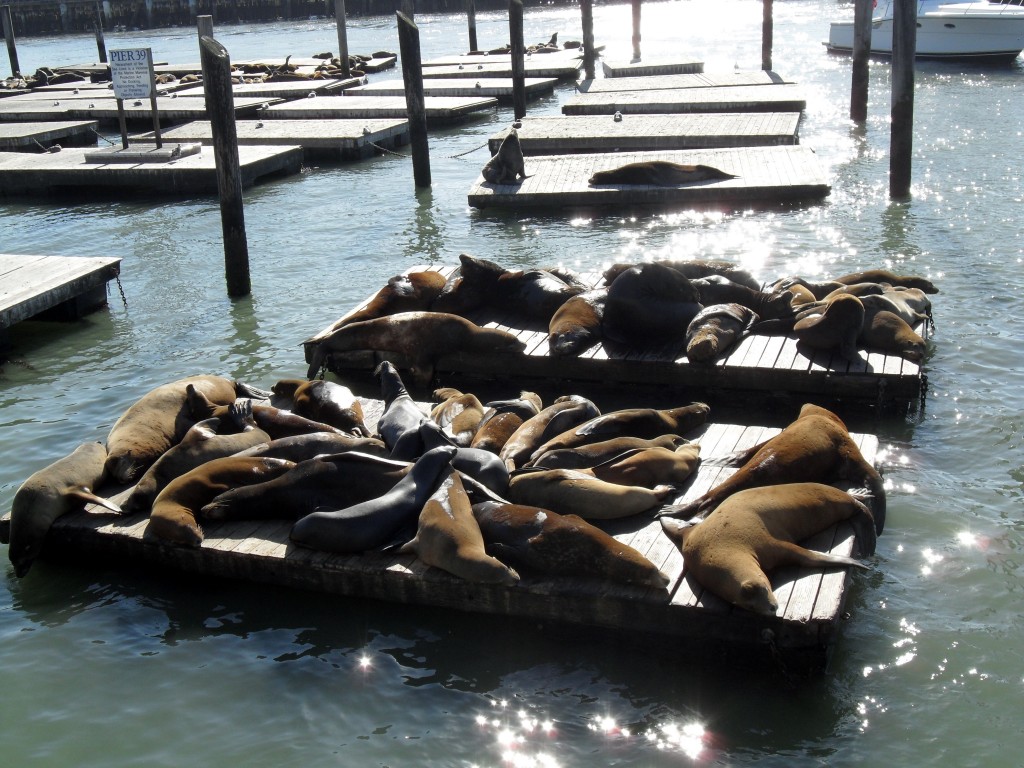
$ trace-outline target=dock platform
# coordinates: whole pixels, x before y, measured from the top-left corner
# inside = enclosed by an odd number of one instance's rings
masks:
[[[97,141],[97,121],[52,121],[33,123],[0,123],[0,151],[13,151],[37,153],[58,143],[61,147],[96,145]]]
[[[797,112],[761,113],[711,113],[668,115],[623,115],[619,121],[608,115],[593,116],[524,117],[517,132],[524,154],[531,155],[688,149],[751,146],[795,145],[799,143],[798,130],[800,116]],[[489,150],[493,155],[510,129],[507,128],[489,137]]]
[[[510,60],[506,62],[489,61],[485,62],[422,66],[422,76],[427,79],[446,78],[512,78],[512,66]],[[559,57],[553,61],[543,56],[524,58],[524,68],[525,78],[555,78],[559,80],[574,80],[578,77],[583,66],[582,58],[570,59]]]
[[[142,540],[148,517],[146,513],[122,517],[94,507],[58,518],[47,535],[42,557],[76,558],[83,562],[125,563],[259,583],[269,583],[321,592],[410,604],[438,606],[474,613],[521,617],[671,638],[676,650],[715,647],[715,653],[749,659],[781,658],[791,670],[821,671],[838,633],[852,575],[845,569],[782,569],[773,576],[772,585],[779,603],[778,616],[769,619],[732,606],[706,590],[686,571],[682,556],[649,513],[595,524],[642,553],[671,579],[667,591],[592,580],[544,577],[526,578],[512,586],[471,583],[424,564],[413,555],[362,554],[340,555],[305,549],[290,543],[291,520],[243,521],[206,525],[203,545],[194,549],[156,545]],[[704,461],[744,449],[772,436],[779,429],[711,423],[686,436],[700,444]],[[809,547],[847,556],[856,555],[853,530],[843,522],[803,543]],[[701,466],[679,500],[690,500],[726,478],[734,469]],[[879,441],[871,435],[853,435],[867,461],[874,463]],[[363,401],[367,427],[372,431],[383,406],[380,401]],[[9,538],[9,514],[0,521],[0,542]],[[112,494],[101,488],[100,493],[121,501],[129,491]]]
[[[96,120],[107,124],[116,124],[118,120],[117,100],[113,97],[77,98],[46,100],[24,100],[20,97],[0,100],[0,121]],[[162,125],[207,118],[205,100],[202,96],[182,97],[175,98],[174,94],[157,97],[157,109]],[[152,111],[149,99],[136,100],[123,100],[126,121],[147,121],[152,124]],[[266,103],[272,105],[281,100],[247,97],[234,97],[235,117],[243,117],[257,114]]]
[[[577,90],[582,93],[603,93],[625,91],[652,90],[665,90],[695,88],[726,87],[787,84],[792,82],[771,71],[756,70],[752,71],[639,76],[581,80],[577,84]]]
[[[323,79],[257,83],[238,83],[232,85],[232,94],[236,97],[246,97],[266,99],[282,99],[288,101],[301,98],[309,98],[311,93],[315,97],[334,96],[346,89],[355,87],[362,82],[362,78],[351,77],[346,79]],[[197,96],[202,97],[204,92],[202,83],[178,90],[178,98]]]
[[[569,115],[632,114],[719,112],[774,112],[789,111],[802,112],[807,104],[802,88],[794,84],[738,86],[630,91],[599,93],[580,93],[566,100],[562,107],[562,114]]]
[[[50,313],[64,319],[74,319],[106,303],[106,284],[119,275],[121,259],[109,257],[68,257],[60,256],[0,254],[0,339],[10,327],[24,320]]]
[[[501,102],[510,102],[513,98],[513,83],[511,77],[480,77],[475,80],[460,78],[426,78],[423,83],[424,97],[494,98]],[[343,93],[343,97],[366,96],[390,97],[399,96],[404,97],[404,82],[400,80],[392,80],[374,84],[363,85],[347,89]],[[534,99],[553,92],[555,84],[559,81],[554,78],[544,78],[526,77],[524,81],[526,99]]]
[[[831,188],[822,166],[812,149],[800,146],[778,146],[688,150],[532,156],[526,162],[527,178],[519,184],[490,184],[479,175],[467,194],[469,205],[476,208],[507,208],[583,209],[614,206],[619,210],[637,207],[772,205],[784,202],[820,200],[830,194]],[[653,185],[591,186],[587,183],[593,173],[630,163],[659,160],[683,164],[706,164],[737,177],[670,187]]]
[[[303,99],[273,105],[259,115],[264,119],[317,120],[332,119],[409,119],[405,95],[385,97],[355,95],[326,99]],[[427,97],[423,100],[428,125],[458,123],[481,116],[484,111],[496,108],[499,100],[489,97],[464,98],[458,97]]]
[[[661,75],[703,73],[704,62],[688,59],[668,60],[670,59],[632,60],[602,59],[602,69],[606,78],[657,76]]]
[[[0,195],[45,194],[71,187],[88,187],[94,194],[102,190],[112,194],[145,192],[157,195],[172,195],[217,192],[216,168],[213,151],[207,151],[180,157],[169,162],[112,163],[88,162],[86,154],[95,154],[95,149],[68,149],[60,152],[35,154],[0,152]],[[298,146],[264,147],[240,145],[238,149],[242,187],[250,187],[259,179],[267,175],[299,173],[303,150]]]

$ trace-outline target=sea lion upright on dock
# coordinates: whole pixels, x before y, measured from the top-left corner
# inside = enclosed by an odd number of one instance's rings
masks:
[[[519,184],[528,177],[525,173],[525,159],[518,133],[515,128],[510,128],[508,133],[503,139],[497,151],[484,166],[481,173],[485,181],[492,184]]]

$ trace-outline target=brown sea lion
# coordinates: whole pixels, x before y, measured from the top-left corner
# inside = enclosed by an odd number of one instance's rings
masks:
[[[761,291],[761,283],[748,271],[729,261],[709,259],[659,259],[654,262],[678,272],[691,281],[716,277],[721,277],[754,291]],[[618,275],[637,264],[620,263],[612,265],[603,274],[605,284],[610,285]]]
[[[608,289],[600,288],[571,297],[560,306],[552,317],[548,327],[548,346],[551,355],[557,357],[576,357],[602,341],[601,330]]]
[[[927,347],[926,341],[909,326],[898,314],[885,310],[871,312],[871,317],[865,321],[858,339],[860,344],[869,349],[897,355],[914,362],[923,360]]]
[[[719,304],[706,307],[691,320],[686,330],[686,355],[691,362],[708,362],[728,353],[741,340],[749,333],[752,327],[759,319],[757,314],[747,307],[734,304]]]
[[[514,503],[541,507],[563,514],[575,514],[585,519],[615,519],[634,515],[659,507],[673,490],[670,486],[658,486],[654,488],[622,485],[601,480],[584,470],[528,470],[509,479],[508,499]]]
[[[439,388],[432,393],[439,404],[432,409],[430,416],[457,445],[469,447],[484,416],[484,406],[474,394],[462,392],[453,388]]]
[[[872,503],[877,530],[880,534],[885,521],[886,499],[882,478],[876,469],[866,461],[837,414],[808,402],[803,405],[797,418],[779,434],[737,455],[729,464],[740,467],[733,475],[698,498],[664,511],[665,515],[685,518],[708,515],[733,493],[747,488],[797,482],[827,482],[846,481],[857,487],[867,488],[873,499]]]
[[[621,437],[566,449],[556,449],[545,453],[530,462],[530,466],[552,469],[558,468],[577,469],[594,466],[619,456],[629,451],[650,448],[665,448],[672,450],[687,444],[687,440],[676,434],[667,434],[651,439],[628,437]]]
[[[483,538],[472,511],[470,500],[457,473],[451,470],[420,511],[416,536],[401,548],[401,552],[414,552],[425,563],[472,582],[510,585],[518,582],[519,576],[515,571],[486,553]]]
[[[794,316],[795,311],[792,304],[795,295],[788,291],[776,291],[768,292],[752,289],[745,285],[741,285],[719,275],[690,280],[698,290],[700,301],[705,307],[720,304],[736,303],[753,310],[761,320],[769,320]]]
[[[673,449],[658,447],[631,450],[588,468],[578,470],[592,475],[601,480],[619,485],[638,486],[650,488],[666,485],[679,488],[689,480],[699,463],[700,445],[695,443],[688,443]]]
[[[508,440],[524,421],[540,412],[542,408],[542,401],[536,393],[523,391],[518,399],[487,402],[484,417],[470,446],[499,454]]]
[[[414,380],[425,384],[433,377],[435,362],[442,356],[455,354],[476,355],[514,355],[523,352],[525,345],[510,333],[496,329],[480,327],[460,316],[436,312],[406,312],[344,326],[323,339],[314,346],[307,378],[314,378],[329,353],[356,350],[373,350],[400,354],[411,364]]]
[[[705,181],[717,181],[735,178],[737,176],[711,166],[699,164],[689,165],[665,161],[654,160],[630,163],[609,169],[597,171],[589,178],[588,183],[593,186],[604,185],[634,185],[677,186],[693,184]]]
[[[699,301],[699,293],[686,277],[673,269],[652,262],[638,265],[621,272],[608,287],[601,329],[603,338],[632,346],[646,346],[680,341],[684,338],[687,325],[703,308]]]
[[[236,455],[245,456],[283,458],[297,463],[306,460],[311,459],[318,455],[340,453],[351,450],[384,458],[388,457],[390,452],[382,441],[376,438],[357,438],[343,433],[331,432],[314,432],[274,439],[240,452]]]
[[[349,388],[329,381],[322,380],[281,379],[272,388],[273,393],[281,397],[289,398],[292,402],[291,410],[296,414],[331,426],[356,436],[369,437],[371,432],[365,426],[362,405]]]
[[[231,456],[212,460],[171,481],[157,496],[153,503],[149,521],[144,532],[144,539],[192,547],[200,546],[205,537],[196,517],[202,507],[223,492],[249,484],[260,484],[284,474],[296,464],[285,460],[266,458],[242,458]]]
[[[228,406],[215,404],[200,391],[190,388],[187,392],[188,407],[194,418],[202,420],[216,418],[221,419],[222,429],[226,431],[232,423],[238,431],[242,430],[245,424],[250,423],[263,430],[273,439],[296,435],[318,432],[335,432],[339,434],[349,434],[333,426],[304,417],[287,410],[268,405],[253,405],[252,400],[240,399]]]
[[[25,575],[42,550],[45,537],[53,522],[59,517],[87,503],[97,504],[113,512],[122,512],[117,505],[97,495],[92,491],[104,481],[107,452],[102,443],[92,442],[80,445],[69,455],[35,472],[20,486],[13,499],[10,518],[9,557],[19,578]]]
[[[834,278],[835,282],[850,284],[867,282],[884,283],[894,286],[919,289],[925,293],[934,294],[939,292],[936,286],[929,280],[923,277],[911,275],[898,275],[889,270],[879,269],[871,269]]]
[[[620,542],[605,532],[576,515],[563,515],[537,507],[491,502],[474,504],[472,509],[484,539],[487,552],[522,573],[530,572],[548,576],[594,579],[637,585],[664,591],[670,579],[637,550]]]
[[[510,437],[500,451],[499,456],[511,470],[523,465],[537,449],[541,445],[551,438],[576,425],[584,423],[601,413],[595,404],[585,398],[573,395],[560,397],[535,416],[525,421]]]
[[[864,322],[864,307],[859,298],[848,294],[838,295],[821,310],[817,308],[807,309],[798,314],[792,330],[799,342],[814,350],[836,350],[848,360],[858,359],[857,342]]]
[[[520,140],[516,128],[510,128],[508,133],[502,141],[495,155],[490,158],[482,169],[481,173],[485,181],[492,184],[518,184],[528,177],[525,173],[525,160]]]
[[[844,491],[820,483],[794,483],[740,491],[724,501],[710,517],[692,526],[670,518],[662,518],[663,529],[681,550],[688,570],[702,586],[731,603],[764,616],[775,616],[778,605],[767,574],[784,565],[815,567],[834,565],[867,568],[862,563],[851,558],[808,550],[796,544],[842,520],[850,520],[858,534],[861,551],[866,555],[873,554],[875,546],[875,531],[870,510],[860,501]]]

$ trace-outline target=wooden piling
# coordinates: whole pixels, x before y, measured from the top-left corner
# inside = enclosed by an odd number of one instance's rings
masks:
[[[855,0],[854,36],[852,54],[850,120],[859,123],[866,123],[869,79],[869,58],[871,43],[871,22],[873,6],[871,0]]]
[[[476,22],[476,17],[475,0],[466,0],[466,5],[468,28],[469,42],[469,50],[474,51],[478,50]]]
[[[772,71],[773,27],[773,0],[762,0],[763,9],[762,28],[762,70],[767,71]]]
[[[410,140],[413,162],[414,182],[417,187],[430,187],[431,179],[423,81],[422,75],[419,33],[417,25],[402,11],[396,12],[403,73],[403,77],[409,124]]]
[[[581,19],[583,34],[584,68],[586,78],[591,80],[595,78],[595,63],[596,55],[594,43],[593,16],[592,0],[580,0]]]
[[[641,0],[632,0],[632,25],[633,30],[632,37],[633,62],[639,62],[641,59],[641,50],[640,46],[641,40]]]
[[[347,25],[345,0],[334,0],[334,5],[337,29],[339,49],[338,57],[341,65],[342,75],[345,79],[351,76],[347,38]]]
[[[522,0],[509,0],[509,28],[510,36],[514,116],[517,121],[526,115],[525,66],[525,48],[523,24],[523,5]]]
[[[916,19],[917,15],[916,0],[896,0],[894,10],[892,66],[891,126],[890,149],[890,199],[905,199],[910,196],[913,132],[914,82],[914,63],[916,52]]]
[[[242,186],[238,151],[229,56],[224,46],[211,37],[204,35],[199,38],[206,93],[207,111],[210,117],[224,240],[226,278],[229,297],[240,297],[250,295],[251,287],[242,195]]]
[[[104,23],[102,9],[99,3],[96,3],[95,8],[96,17],[95,28],[95,35],[99,60],[100,63],[107,63],[107,53],[105,43],[103,27]]]
[[[0,7],[0,23],[6,43],[9,57],[12,76],[19,76],[21,72],[17,54],[16,44],[13,30],[13,26],[10,5],[4,5]]]
[[[214,34],[213,27],[214,23],[212,15],[197,15],[196,20],[197,32],[200,43],[204,36],[213,38]],[[208,99],[208,94],[206,89],[207,75],[205,71],[205,66],[202,59],[200,63],[203,69],[202,74],[202,79],[204,94]]]

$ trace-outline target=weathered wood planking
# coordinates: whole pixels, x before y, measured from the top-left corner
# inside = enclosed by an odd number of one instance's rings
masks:
[[[747,146],[773,146],[798,144],[799,112],[713,113],[666,115],[623,115],[617,121],[611,115],[591,116],[558,116],[524,117],[517,131],[524,154],[529,155],[711,148]],[[490,137],[489,148],[493,155],[510,129],[506,128]]]
[[[56,188],[83,186],[96,190],[103,188],[112,193],[143,191],[155,194],[174,195],[201,192],[216,192],[217,185],[214,153],[209,150],[163,163],[111,163],[87,162],[85,156],[96,151],[91,149],[68,149],[60,152],[35,154],[0,152],[0,194],[10,195],[48,192]],[[264,147],[241,145],[238,149],[242,185],[249,188],[261,177],[269,175],[298,173],[301,167],[302,149],[297,146]]]
[[[682,74],[670,75],[623,77],[581,80],[577,85],[577,90],[582,93],[601,93],[626,91],[685,89],[689,88],[730,87],[781,84],[793,82],[771,71],[756,70],[752,71]]]
[[[479,63],[486,64],[499,64],[511,67],[511,53],[482,53],[455,54],[442,56],[422,62],[422,67],[455,66],[461,64],[468,67]],[[524,55],[524,61],[529,62],[541,63],[547,66],[558,67],[567,66],[579,66],[582,62],[582,49],[568,49],[563,51],[532,54]]]
[[[17,100],[7,99],[0,100],[0,120],[37,121],[60,119],[91,119],[109,123],[118,121],[117,99],[109,97],[58,99],[53,101],[39,100],[22,100],[19,96]],[[172,123],[207,118],[205,100],[202,96],[173,98],[169,96],[157,96],[157,109],[161,122]],[[147,120],[152,123],[152,111],[149,99],[136,100],[124,100],[123,105],[127,121]],[[246,97],[238,97],[234,99],[236,117],[254,114],[266,103],[274,103],[280,100]]]
[[[768,205],[786,201],[813,201],[827,197],[831,189],[822,166],[813,150],[799,146],[777,146],[688,150],[535,156],[528,163],[528,177],[519,184],[490,184],[479,175],[468,193],[468,203],[475,208],[581,208],[600,207],[722,205],[759,203]],[[597,171],[615,168],[626,164],[653,160],[669,161],[680,164],[707,164],[737,177],[670,187],[649,185],[590,186],[588,180]]]
[[[345,159],[369,158],[383,149],[392,149],[409,143],[409,125],[406,119],[370,120],[366,119],[310,120],[275,120],[236,120],[236,131],[239,144],[272,146],[277,145],[300,145],[307,156],[332,156]],[[206,145],[212,145],[212,131],[209,121],[197,121],[160,131],[164,143],[183,142],[199,142]],[[131,136],[131,143],[155,143],[155,132]]]
[[[408,111],[405,96],[376,97],[372,96],[346,96],[342,98],[298,100],[275,105],[260,114],[261,119],[407,119]],[[499,102],[496,98],[426,97],[424,101],[426,117],[429,124],[456,122],[476,117],[486,110],[494,109]]]
[[[346,79],[330,78],[275,82],[249,83],[237,83],[232,86],[233,96],[291,100],[301,98],[308,98],[310,93],[317,97],[337,95],[342,90],[358,86],[363,78],[351,77]],[[199,83],[178,91],[178,98],[203,95],[203,85]]]
[[[464,63],[445,65],[423,65],[422,76],[429,79],[442,78],[512,78],[511,61],[503,62],[489,62]],[[524,58],[524,68],[525,76],[531,78],[555,78],[561,80],[574,79],[578,77],[583,65],[582,58],[550,60],[543,56]]]
[[[106,302],[106,282],[119,276],[121,259],[109,257],[65,257],[59,256],[0,254],[0,329],[5,329],[15,324],[64,304],[72,303],[69,314],[74,316]]]
[[[619,113],[626,114],[684,113],[689,112],[734,112],[757,111],[766,112],[803,111],[807,103],[801,87],[793,84],[671,89],[612,92],[604,93],[580,93],[566,100],[561,107],[564,115],[594,115]]]
[[[0,123],[0,151],[17,151],[40,152],[42,148],[58,144],[62,146],[83,146],[94,145],[97,141],[97,121],[50,121],[34,123]]]
[[[709,364],[692,364],[685,355],[685,343],[653,350],[634,350],[601,343],[575,358],[556,358],[549,354],[546,330],[518,328],[509,318],[475,317],[474,321],[514,333],[525,345],[525,352],[513,361],[506,356],[450,356],[439,359],[436,368],[441,376],[508,379],[510,370],[524,383],[530,379],[588,382],[614,387],[624,385],[714,393],[743,392],[802,398],[854,399],[870,404],[908,403],[922,397],[924,381],[921,365],[897,356],[861,350],[856,361],[848,361],[837,353],[816,352],[799,346],[794,336],[748,336],[726,355]],[[326,366],[335,373],[356,370],[372,370],[386,357],[402,368],[406,362],[398,356],[371,351],[327,355]],[[411,268],[409,272],[434,269],[449,278],[456,268],[450,265],[442,267],[424,266]],[[602,284],[601,275],[583,276],[592,287]],[[305,361],[311,362],[312,347],[305,346]],[[372,296],[350,311],[347,316],[367,305]],[[927,326],[915,329],[927,338]]]
[[[470,80],[463,78],[426,78],[423,83],[424,97],[496,98],[501,102],[511,101],[513,97],[513,83],[511,77],[493,77],[489,76]],[[383,97],[404,96],[404,82],[400,80],[393,80],[374,84],[363,85],[346,89],[342,95],[346,97],[355,96],[376,96]],[[557,79],[528,77],[523,79],[526,98],[537,98],[545,94],[553,92]]]
[[[101,562],[130,561],[191,572],[397,602],[442,606],[470,612],[508,615],[672,636],[683,641],[722,643],[739,653],[770,649],[781,653],[785,659],[817,670],[825,666],[852,576],[843,569],[787,569],[772,576],[772,584],[780,603],[779,614],[771,620],[734,607],[704,590],[686,571],[682,556],[650,514],[601,523],[618,540],[640,551],[671,579],[667,591],[577,579],[528,577],[511,587],[470,583],[428,566],[410,555],[337,555],[295,547],[288,539],[291,521],[237,522],[208,525],[201,548],[189,549],[155,545],[144,541],[145,513],[121,518],[94,507],[59,518],[48,535],[43,557],[69,555]],[[701,445],[703,459],[726,456],[776,435],[778,429],[711,423],[689,436]],[[856,554],[851,528],[843,523],[814,537],[808,544],[840,555]],[[676,503],[694,498],[733,473],[732,468],[702,467]],[[874,463],[878,442],[872,435],[854,435],[867,460]],[[9,514],[0,523],[0,542],[9,539]],[[111,497],[120,501],[128,491]]]
[[[664,75],[702,73],[705,64],[701,61],[683,59],[673,60],[664,59],[660,60],[641,60],[637,61],[606,59],[601,62],[605,78],[660,76]]]

